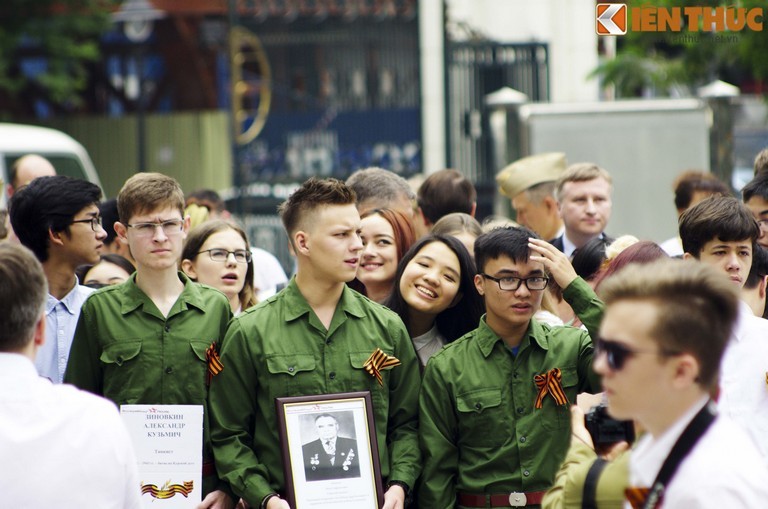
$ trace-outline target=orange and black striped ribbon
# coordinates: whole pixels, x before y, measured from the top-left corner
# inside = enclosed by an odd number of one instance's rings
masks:
[[[377,348],[365,362],[363,366],[366,371],[377,379],[379,385],[383,385],[383,381],[381,371],[390,368],[400,365],[402,363],[396,358],[388,355],[379,348]]]
[[[536,409],[542,408],[543,398],[549,393],[558,405],[567,405],[568,399],[564,392],[561,381],[562,375],[560,368],[554,368],[543,374],[535,375],[534,380],[539,392],[535,404]]]
[[[633,509],[643,509],[649,494],[650,490],[649,488],[631,487],[625,488],[625,496],[628,502],[629,502]]]
[[[212,378],[223,370],[223,365],[220,359],[216,343],[213,341],[206,351],[207,367],[206,385],[209,385]]]
[[[158,499],[168,499],[174,497],[176,493],[183,495],[186,499],[193,490],[193,481],[186,481],[181,484],[170,484],[166,483],[162,488],[158,488],[155,484],[143,484],[141,488],[141,494],[148,494],[152,497]]]

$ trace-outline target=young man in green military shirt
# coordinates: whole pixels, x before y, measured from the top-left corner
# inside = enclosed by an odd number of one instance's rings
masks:
[[[592,369],[593,348],[589,333],[572,327],[550,327],[535,320],[550,273],[564,290],[565,297],[590,331],[597,331],[603,307],[587,284],[575,274],[565,255],[524,228],[504,227],[482,235],[475,241],[475,257],[479,273],[475,277],[476,289],[484,297],[487,311],[476,330],[455,341],[431,358],[425,370],[420,399],[420,441],[425,463],[418,495],[420,507],[430,508],[526,506],[540,504],[544,491],[549,488],[568,447],[570,432],[570,407],[579,392],[599,392],[599,379]]]
[[[112,400],[117,404],[169,404],[202,405],[204,409],[203,500],[198,509],[231,509],[234,505],[228,486],[218,478],[214,467],[209,434],[206,381],[208,366],[206,350],[224,336],[232,312],[227,298],[217,290],[193,282],[177,269],[190,218],[184,218],[184,196],[179,184],[170,177],[155,173],[140,173],[127,180],[118,196],[119,221],[114,226],[119,242],[127,243],[136,262],[137,270],[126,283],[105,288],[92,294],[83,306],[75,334],[64,381]]]
[[[383,481],[386,485],[383,508],[400,509],[420,470],[420,457],[418,445],[418,397],[420,378],[416,355],[405,327],[397,315],[347,287],[345,283],[354,278],[363,246],[359,235],[360,218],[356,208],[354,192],[339,180],[311,178],[298,188],[280,208],[280,214],[297,259],[297,273],[284,290],[235,318],[228,329],[221,355],[223,369],[212,381],[210,400],[213,422],[212,435],[216,464],[236,493],[252,506],[271,509],[290,507],[283,498],[285,485],[274,398],[281,397],[367,391],[371,392]],[[382,385],[364,369],[364,363],[377,348],[401,361],[401,365],[382,371]]]

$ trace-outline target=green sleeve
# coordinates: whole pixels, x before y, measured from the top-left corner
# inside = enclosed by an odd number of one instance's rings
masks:
[[[391,467],[388,481],[395,480],[405,482],[412,490],[421,470],[421,457],[418,441],[418,405],[421,380],[418,360],[404,325],[399,324],[398,330],[394,331],[396,342],[395,356],[401,361],[401,365],[394,368],[390,378],[389,410],[387,432],[387,444],[390,449]]]
[[[93,314],[94,314],[93,302],[90,298],[83,304],[76,328],[63,381],[82,389],[98,395],[103,395],[103,374],[100,360],[101,350],[98,341],[98,335],[95,330]]]
[[[597,338],[599,328],[604,312],[605,307],[603,303],[592,289],[581,277],[577,277],[563,292],[563,296],[578,317],[588,330],[590,337]]]
[[[230,484],[233,490],[253,506],[257,508],[266,495],[275,491],[268,483],[267,466],[261,463],[253,448],[255,431],[254,424],[258,385],[257,374],[251,361],[253,354],[250,350],[249,343],[238,321],[232,321],[224,340],[220,355],[223,368],[221,372],[212,378],[209,394],[209,401],[211,420],[211,438],[217,471],[222,479]],[[259,342],[259,338],[251,338],[255,342]]]
[[[455,508],[456,498],[456,474],[458,470],[458,449],[455,439],[458,432],[449,390],[436,366],[434,356],[425,369],[419,405],[420,414],[420,444],[424,458],[424,466],[420,485],[418,489],[418,502],[420,507],[429,508]]]

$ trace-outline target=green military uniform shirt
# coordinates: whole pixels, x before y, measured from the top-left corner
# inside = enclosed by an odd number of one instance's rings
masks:
[[[225,295],[215,289],[192,282],[187,276],[179,271],[179,278],[184,284],[184,289],[165,318],[152,301],[135,283],[135,274],[123,284],[107,287],[92,294],[84,303],[74,336],[64,381],[85,390],[106,397],[118,405],[129,404],[163,404],[204,405],[203,461],[213,461],[209,434],[206,375],[207,371],[206,349],[223,338],[231,315],[231,308]],[[207,476],[203,483],[204,495],[215,489],[228,489],[213,476]]]
[[[424,374],[420,399],[420,441],[425,463],[418,494],[420,508],[452,508],[456,506],[456,493],[487,494],[540,491],[549,488],[568,447],[570,439],[570,406],[557,404],[550,394],[545,395],[541,409],[534,408],[538,392],[534,376],[559,368],[562,375],[562,386],[569,402],[574,404],[578,393],[600,391],[599,379],[592,369],[593,346],[587,331],[569,327],[554,327],[531,320],[515,356],[497,334],[487,326],[484,315],[478,328],[450,344],[430,359]],[[586,283],[578,277],[565,291],[565,297],[590,330],[596,330],[604,307]]]
[[[371,392],[383,480],[403,481],[412,488],[420,470],[420,457],[418,445],[418,399],[420,376],[415,352],[403,323],[394,313],[345,286],[328,329],[324,327],[301,293],[294,279],[283,291],[245,312],[233,320],[227,333],[221,355],[223,370],[212,382],[210,397],[214,451],[218,469],[236,492],[253,506],[258,506],[267,494],[284,491],[284,476],[274,398],[280,397],[367,391]],[[363,364],[377,347],[400,360],[402,364],[382,372],[383,386],[363,368]]]

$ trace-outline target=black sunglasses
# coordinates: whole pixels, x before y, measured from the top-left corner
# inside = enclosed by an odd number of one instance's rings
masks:
[[[618,371],[622,369],[629,358],[639,354],[653,354],[667,357],[678,355],[677,353],[660,350],[656,351],[634,349],[629,347],[622,343],[601,338],[595,342],[595,358],[605,352],[607,365],[613,371]]]

